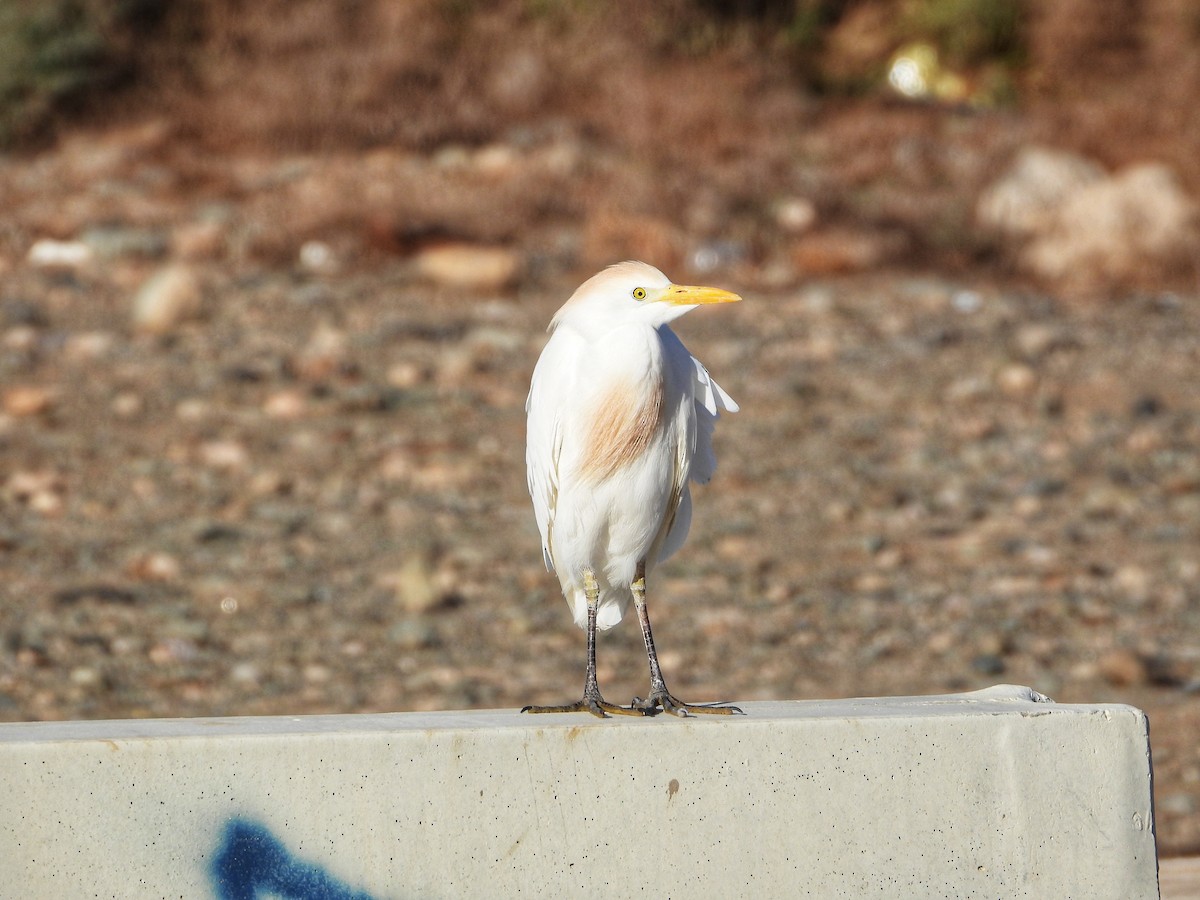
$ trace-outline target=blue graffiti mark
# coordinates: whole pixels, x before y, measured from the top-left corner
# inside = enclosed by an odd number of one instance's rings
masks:
[[[221,843],[211,866],[210,872],[218,900],[258,900],[265,892],[290,900],[373,900],[369,894],[355,890],[337,880],[317,865],[296,859],[264,825],[236,818],[226,825]]]

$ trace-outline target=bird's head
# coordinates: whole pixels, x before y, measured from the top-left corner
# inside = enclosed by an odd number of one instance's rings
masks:
[[[702,304],[737,302],[741,299],[738,295],[718,288],[674,284],[658,269],[643,262],[627,261],[606,268],[583,283],[556,314],[550,327],[566,322],[586,331],[597,327],[605,328],[620,324],[641,322],[654,327],[668,323]]]

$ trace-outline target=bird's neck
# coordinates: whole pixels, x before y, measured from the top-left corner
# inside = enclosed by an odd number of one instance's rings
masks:
[[[608,371],[624,371],[635,377],[643,377],[662,370],[663,344],[659,329],[666,329],[665,325],[657,328],[652,325],[641,323],[628,323],[596,331],[593,335],[584,334],[591,363]]]

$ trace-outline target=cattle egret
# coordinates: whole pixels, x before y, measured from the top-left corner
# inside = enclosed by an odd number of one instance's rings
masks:
[[[588,711],[594,714],[652,715],[660,710],[684,717],[692,713],[729,714],[742,711],[730,705],[694,705],[681,702],[668,691],[658,662],[646,605],[646,580],[655,565],[678,550],[686,538],[692,513],[689,482],[707,483],[716,469],[711,435],[720,410],[735,412],[739,408],[667,325],[700,304],[737,302],[740,296],[717,288],[674,285],[659,270],[642,262],[626,262],[607,268],[583,283],[551,320],[551,336],[536,365],[527,402],[527,475],[547,568],[556,573],[575,620],[587,633],[587,665],[583,699],[563,706],[527,706],[521,711],[535,713]],[[632,597],[641,627],[650,669],[650,694],[626,707],[604,701],[597,682],[596,631],[614,627],[622,618]]]

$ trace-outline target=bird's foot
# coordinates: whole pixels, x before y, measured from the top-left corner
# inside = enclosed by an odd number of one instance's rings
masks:
[[[646,699],[634,697],[630,709],[640,710],[646,715],[654,715],[660,710],[679,717],[687,717],[695,714],[718,715],[745,715],[739,707],[723,703],[699,704],[688,704],[677,699],[667,689],[654,689]]]
[[[552,706],[538,706],[530,705],[522,708],[520,712],[533,714],[548,713],[590,712],[594,716],[604,718],[611,714],[633,716],[643,716],[652,714],[644,709],[629,707],[625,707],[607,702],[597,694],[593,696],[585,695],[582,699],[571,704]]]

